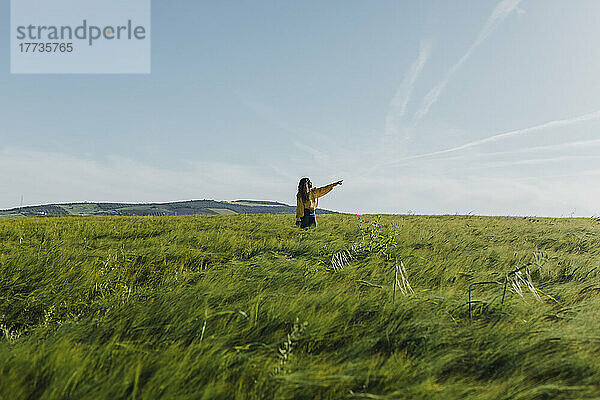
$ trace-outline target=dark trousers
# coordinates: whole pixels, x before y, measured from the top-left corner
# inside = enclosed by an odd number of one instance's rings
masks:
[[[301,219],[300,227],[302,228],[315,227],[317,226],[315,210],[307,209],[304,210],[304,215]]]

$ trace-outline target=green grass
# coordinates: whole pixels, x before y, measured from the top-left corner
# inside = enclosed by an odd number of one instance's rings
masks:
[[[397,398],[555,399],[600,397],[600,319],[600,223],[594,220],[452,216],[319,216],[319,228],[303,232],[293,226],[293,216],[239,215],[229,216],[147,217],[55,217],[0,220],[0,398],[15,399],[143,399],[166,398],[186,399],[241,398],[317,399],[340,398],[388,399]],[[470,284],[482,281],[504,281],[514,268],[527,265],[540,301],[522,284],[523,296],[509,288],[502,304],[502,284],[473,287],[473,317],[469,318],[467,295]],[[403,287],[402,273],[414,292]],[[396,273],[400,260],[405,268]],[[393,285],[396,274],[401,286]]]
[[[134,206],[130,206],[118,208],[118,210],[125,210],[142,211],[150,209],[151,207],[147,205],[132,205]]]
[[[13,218],[22,217],[23,215],[19,213],[9,212],[4,211],[0,211],[0,218]]]
[[[91,215],[99,211],[100,211],[100,207],[94,203],[80,203],[82,204],[59,205],[59,206],[70,214],[81,215]]]
[[[228,209],[218,208],[208,208],[208,210],[210,210],[220,215],[234,215],[238,213]]]

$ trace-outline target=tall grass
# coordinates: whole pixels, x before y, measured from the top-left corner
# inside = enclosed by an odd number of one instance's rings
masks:
[[[299,231],[288,216],[239,215],[235,216],[138,217],[55,217],[0,220],[0,398],[92,398],[97,399],[230,398],[408,398],[547,399],[600,397],[600,365],[597,361],[600,301],[599,224],[596,220],[499,218],[467,216],[321,216],[318,229]],[[470,319],[466,293],[474,282],[499,281],[512,275],[504,303],[501,287],[480,285],[473,292],[478,301]],[[514,266],[531,265],[517,277]]]

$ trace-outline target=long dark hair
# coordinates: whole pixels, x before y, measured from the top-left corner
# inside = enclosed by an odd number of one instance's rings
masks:
[[[309,199],[309,194],[310,190],[312,187],[312,183],[309,178],[306,177],[301,179],[298,186],[298,190],[297,197],[303,200],[304,201],[308,201]]]

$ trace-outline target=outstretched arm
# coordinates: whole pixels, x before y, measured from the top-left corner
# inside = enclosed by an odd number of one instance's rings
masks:
[[[343,180],[341,180],[330,184],[323,187],[313,189],[314,191],[315,197],[318,198],[323,196],[332,190],[335,186],[340,185],[342,184]]]

